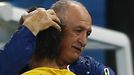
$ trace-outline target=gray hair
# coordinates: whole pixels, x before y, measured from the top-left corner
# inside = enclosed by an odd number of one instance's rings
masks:
[[[70,3],[73,3],[81,6],[84,7],[80,2],[73,0],[60,0],[58,1],[51,6],[51,8],[55,10],[55,12],[56,12],[64,11],[65,9],[65,12],[68,7]]]
[[[68,14],[68,10],[70,3],[72,3],[78,5],[79,5],[85,8],[86,7],[79,2],[74,0],[60,0],[58,1],[51,6],[51,7],[57,14],[61,14],[60,15],[56,15],[60,18],[62,25],[65,25],[65,19],[67,12]]]

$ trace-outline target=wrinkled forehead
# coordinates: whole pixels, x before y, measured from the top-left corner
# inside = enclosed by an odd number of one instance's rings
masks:
[[[92,24],[92,20],[90,15],[86,9],[84,7],[76,5],[72,5],[72,7],[71,5],[67,12],[66,17],[65,16],[66,22],[68,22],[73,24],[77,23],[80,24],[91,25]]]
[[[73,18],[74,20],[78,20],[79,19],[81,21],[85,21],[90,23],[88,24],[92,24],[92,20],[90,15],[86,8],[84,6],[75,4],[72,3],[72,5],[71,3],[68,9],[68,11],[66,15],[67,19]]]

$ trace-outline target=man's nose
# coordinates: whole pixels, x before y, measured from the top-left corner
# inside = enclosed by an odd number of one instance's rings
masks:
[[[87,43],[87,36],[84,32],[84,34],[81,34],[79,37],[79,41],[83,47],[85,47]]]

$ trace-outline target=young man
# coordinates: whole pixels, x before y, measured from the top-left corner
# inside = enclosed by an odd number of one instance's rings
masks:
[[[15,73],[27,64],[30,59],[31,56],[33,51],[34,51],[36,41],[34,35],[33,37],[32,32],[35,36],[37,35],[39,31],[46,29],[52,25],[54,27],[55,27],[60,30],[60,28],[61,27],[61,33],[62,33],[60,41],[59,49],[60,51],[56,61],[57,61],[57,65],[61,68],[67,68],[71,71],[78,75],[114,75],[114,72],[109,68],[108,68],[102,64],[101,64],[92,58],[90,57],[81,57],[80,55],[84,48],[87,43],[88,35],[90,35],[91,31],[91,26],[92,22],[91,17],[85,7],[78,2],[70,0],[62,0],[60,1],[59,1],[52,6],[52,9],[57,13],[55,14],[53,13],[52,13],[48,15],[49,11],[47,13],[46,10],[42,10],[44,9],[38,10],[38,9],[29,14],[25,16],[24,17],[24,22],[22,27],[19,31],[28,33],[28,34],[18,33],[18,35],[22,35],[23,34],[23,36],[17,36],[16,38],[15,34],[12,39],[11,39],[9,43],[1,53],[0,58],[3,61],[1,62],[0,63],[0,67],[2,64],[2,67],[0,73],[2,75],[15,75]],[[6,62],[10,62],[12,63],[11,67],[14,67],[12,68],[6,66],[5,68],[3,65],[7,65],[9,66],[10,63],[4,63]],[[20,57],[14,57],[12,56],[16,54],[20,55],[18,56]],[[11,48],[15,46],[16,43],[18,45],[16,50],[16,48]],[[57,20],[59,22],[59,20],[57,19],[59,18],[60,19],[60,23],[59,23],[57,24]],[[22,40],[23,37],[26,40],[24,41],[20,41]],[[8,58],[9,56],[10,58],[10,60],[4,60]],[[13,40],[13,38],[17,39],[17,40]],[[19,42],[17,42],[15,41],[20,40]],[[10,50],[14,50],[14,52],[13,52]],[[16,58],[16,60],[12,59],[15,58]],[[58,16],[58,18],[56,17],[56,15]],[[59,28],[58,24],[59,24],[60,26]],[[29,37],[27,36],[32,35]],[[45,13],[47,14],[42,14]],[[9,54],[11,55],[6,55]],[[23,27],[23,31],[22,29]]]
[[[58,30],[53,27],[49,27],[48,29],[41,31],[37,34],[36,39],[36,46],[35,51],[32,56],[32,58],[29,63],[28,62],[27,68],[23,68],[26,69],[28,69],[24,71],[23,69],[22,72],[19,73],[22,75],[75,75],[74,73],[70,71],[65,68],[61,69],[60,68],[57,63],[56,61],[57,59],[58,54],[59,56],[59,47],[61,35],[59,30]]]

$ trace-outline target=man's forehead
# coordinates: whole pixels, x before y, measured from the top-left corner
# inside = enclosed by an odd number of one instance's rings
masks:
[[[72,16],[68,16],[71,18],[71,17],[74,18],[72,17],[83,18],[80,20],[85,20],[89,21],[90,19],[90,23],[92,21],[91,17],[89,13],[85,7],[84,6],[72,3],[71,5],[70,3],[70,8],[68,8],[68,14]]]

